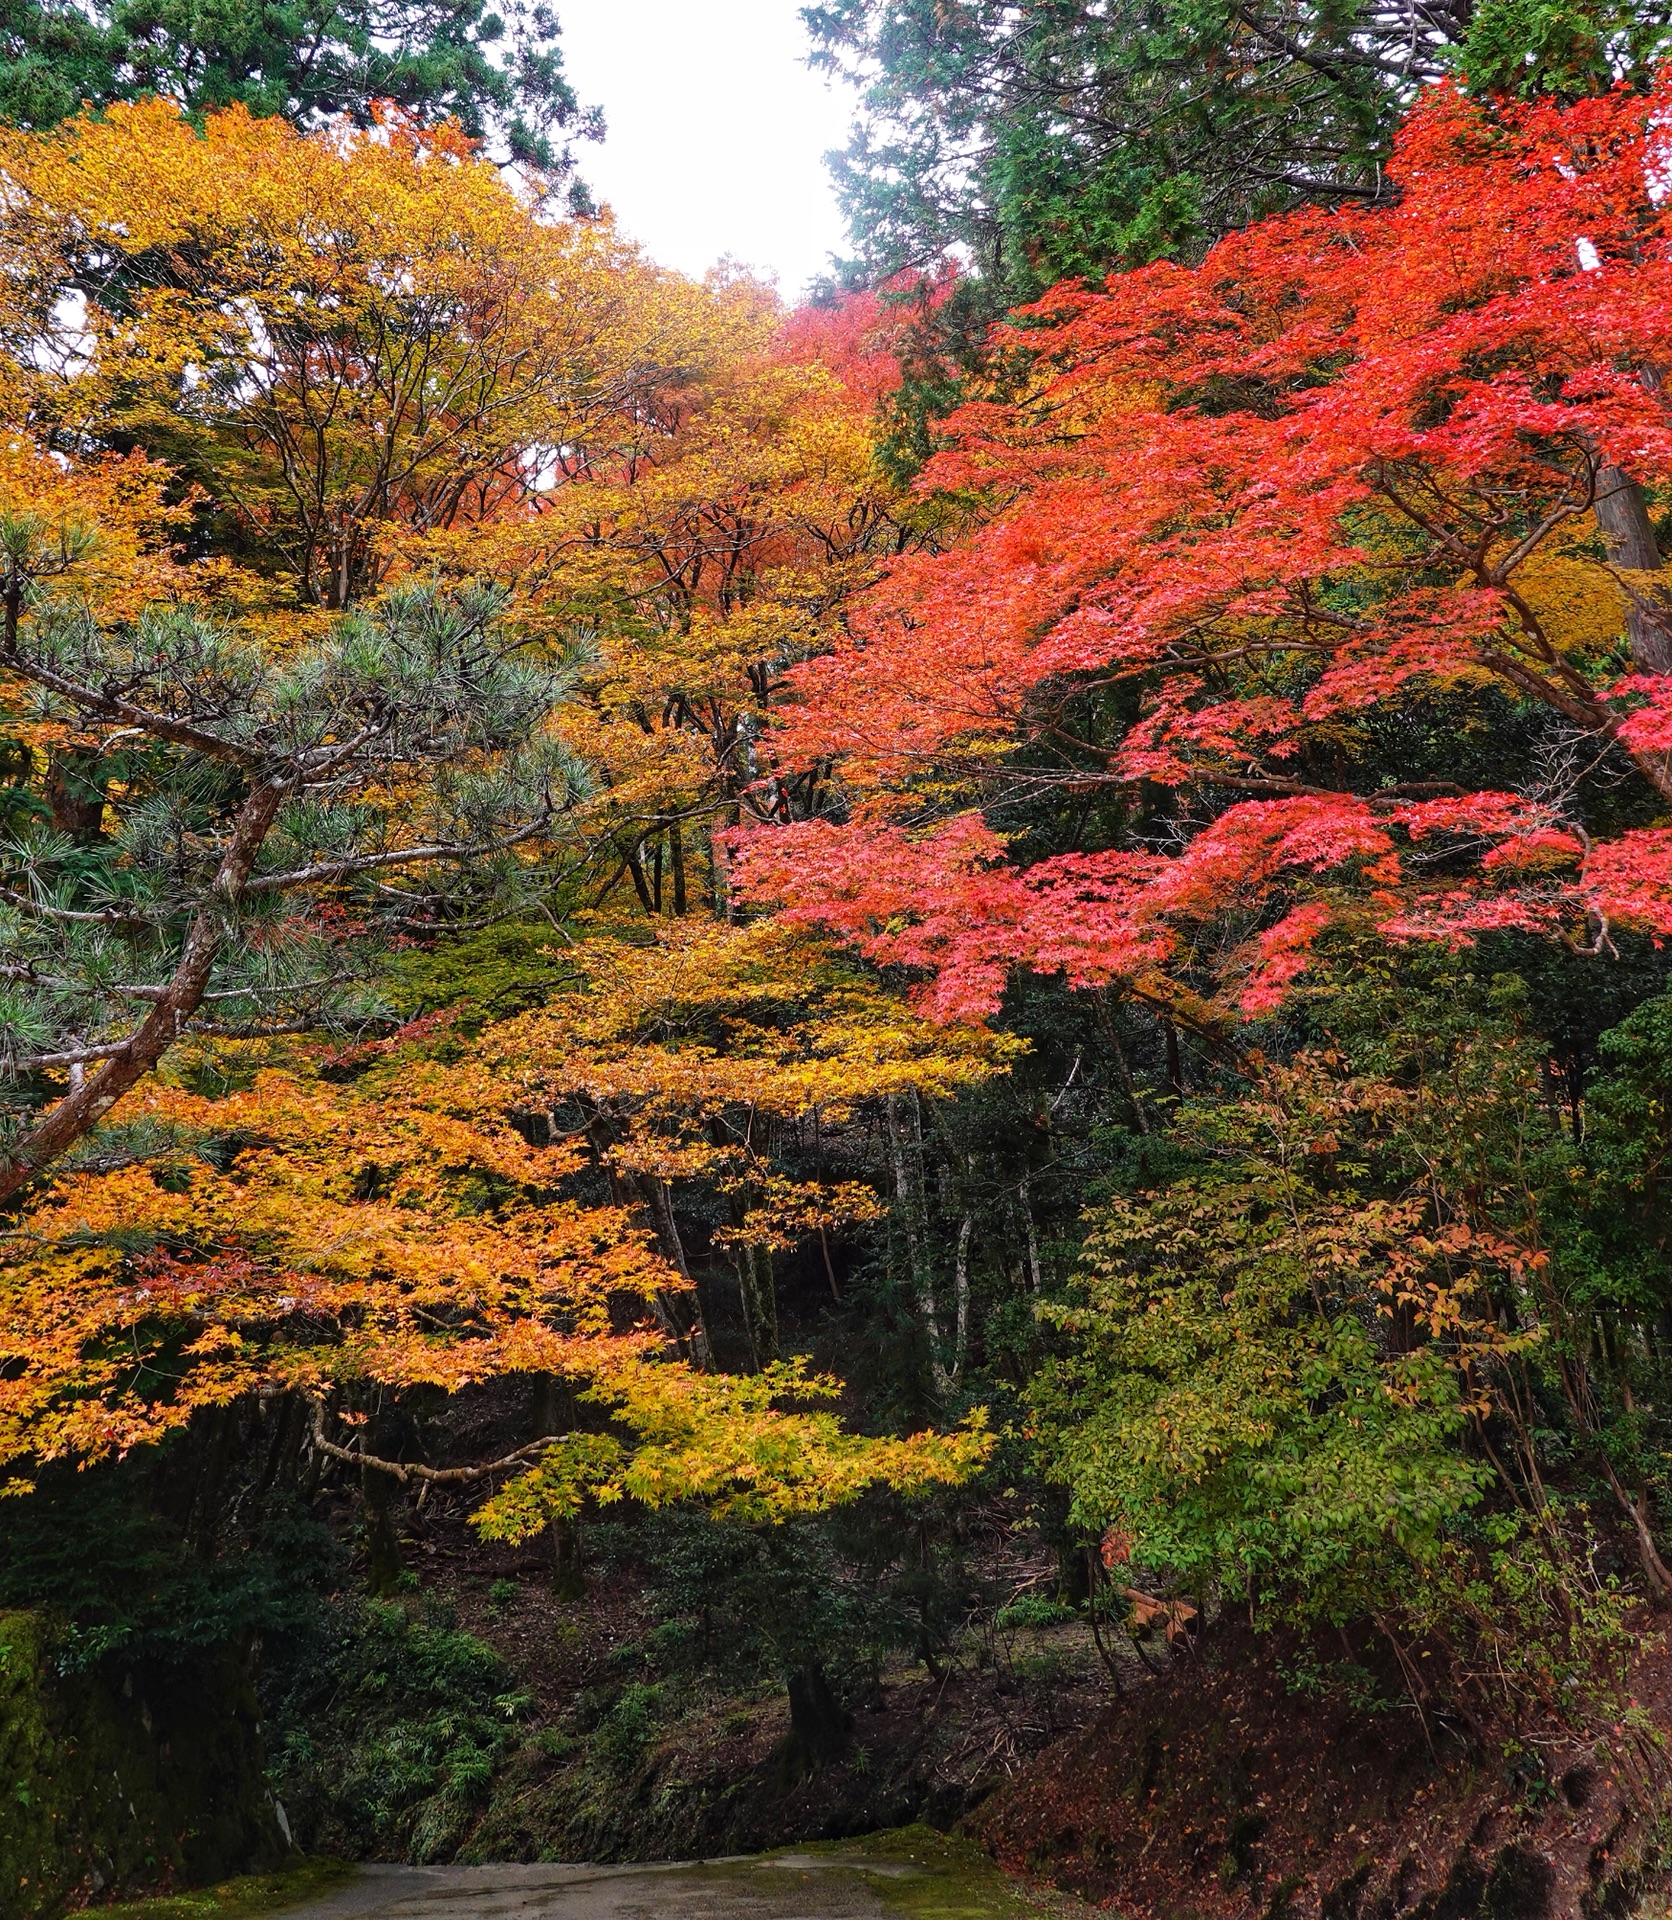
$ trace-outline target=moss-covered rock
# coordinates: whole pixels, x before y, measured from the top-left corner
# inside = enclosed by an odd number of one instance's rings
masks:
[[[175,1664],[63,1674],[54,1669],[51,1631],[41,1615],[4,1611],[0,1616],[0,1920],[28,1920],[57,1911],[78,1894],[196,1885],[277,1863],[289,1850],[284,1820],[266,1785],[253,1691],[239,1663],[228,1654]]]

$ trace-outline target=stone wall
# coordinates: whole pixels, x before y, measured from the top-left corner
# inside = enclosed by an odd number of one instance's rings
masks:
[[[239,1662],[226,1655],[167,1665],[125,1665],[113,1657],[95,1673],[60,1674],[53,1663],[51,1626],[36,1614],[0,1611],[0,1920],[33,1920],[104,1894],[200,1884],[276,1864],[289,1851],[284,1816],[267,1787],[253,1690]]]

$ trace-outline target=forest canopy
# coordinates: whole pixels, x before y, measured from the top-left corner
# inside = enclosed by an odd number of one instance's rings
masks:
[[[1375,1642],[1430,1747],[1611,1713],[1645,1605],[1672,1602],[1667,1040],[1672,1031],[1672,412],[1669,26],[1654,8],[1301,9],[842,0],[806,11],[820,59],[865,72],[866,112],[840,169],[864,268],[799,307],[732,267],[697,281],[657,266],[585,197],[565,142],[588,131],[543,12],[249,13],[216,38],[158,12],[12,9],[0,84],[0,1491],[18,1544],[0,1548],[0,1604],[44,1610],[90,1664],[163,1643],[150,1558],[99,1560],[90,1515],[113,1488],[217,1587],[195,1650],[245,1661],[269,1631],[300,1753],[306,1607],[412,1594],[429,1527],[456,1523],[474,1552],[544,1541],[561,1606],[637,1580],[647,1673],[764,1674],[787,1690],[790,1778],[851,1750],[854,1708],[907,1656],[938,1683],[999,1619],[1083,1622],[1110,1679],[1221,1629]],[[502,1747],[477,1727],[470,1793],[428,1761],[399,1815],[462,1842]],[[970,1569],[980,1556],[1036,1569],[1000,1603]],[[616,1690],[608,1740],[654,1702]],[[408,1622],[366,1613],[338,1653]]]

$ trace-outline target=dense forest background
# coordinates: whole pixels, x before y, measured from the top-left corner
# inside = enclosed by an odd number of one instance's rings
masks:
[[[0,1900],[24,1915],[310,1853],[420,1859],[671,1857],[965,1816],[1003,1858],[1154,1912],[1624,1912],[1662,1870],[1670,1452],[1672,622],[1662,577],[1672,479],[1664,9],[1562,0],[1250,7],[1211,0],[839,0],[804,10],[814,60],[859,82],[863,112],[837,168],[855,253],[803,307],[732,271],[695,284],[648,261],[591,202],[583,146],[603,125],[570,89],[545,9],[21,5],[0,12],[0,1194]]]

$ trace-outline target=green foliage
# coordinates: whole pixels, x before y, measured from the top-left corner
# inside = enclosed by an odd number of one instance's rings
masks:
[[[900,1622],[872,1568],[852,1565],[839,1550],[836,1528],[828,1519],[810,1519],[771,1528],[750,1528],[670,1511],[646,1525],[640,1547],[651,1566],[651,1601],[658,1619],[683,1624],[683,1634],[663,1636],[659,1648],[674,1670],[705,1670],[734,1685],[817,1666],[847,1680],[868,1668],[899,1635]]]
[[[1654,1487],[1664,1495],[1672,1485],[1672,1352],[1666,1336],[1672,1305],[1672,1267],[1667,1260],[1672,1231],[1672,1197],[1666,1178],[1672,1151],[1672,995],[1648,1000],[1601,1039],[1601,1073],[1589,1088],[1581,1162],[1551,1199],[1551,1218],[1568,1321],[1566,1345],[1599,1401],[1597,1427],[1607,1457],[1627,1484]]]
[[[1040,1311],[1056,1340],[1030,1391],[1045,1470],[1070,1488],[1073,1520],[1103,1538],[1110,1568],[1129,1558],[1200,1596],[1232,1591],[1302,1620],[1377,1619],[1444,1655],[1427,1680],[1474,1692],[1515,1723],[1532,1703],[1562,1713],[1611,1679],[1624,1639],[1624,1590],[1598,1567],[1598,1540],[1581,1490],[1614,1500],[1664,1460],[1658,1327],[1667,1288],[1655,1223],[1665,1149],[1667,1002],[1650,1000],[1601,1042],[1611,1073],[1593,1089],[1583,1153],[1549,1097],[1526,984],[1511,974],[1483,980],[1457,955],[1341,948],[1324,967],[1298,1022],[1310,1044],[1178,1112],[1168,1154],[1133,1165],[1093,1213],[1080,1270]]]
[[[1595,0],[1488,0],[1471,15],[1428,12],[1421,21],[1355,0],[1245,7],[1212,0],[1041,1],[1022,10],[995,0],[949,7],[936,0],[822,0],[803,8],[820,63],[857,81],[864,106],[849,146],[836,162],[837,183],[865,264],[885,275],[966,248],[998,311],[1058,281],[1200,250],[1211,238],[1296,201],[1376,198],[1393,125],[1417,88],[1456,67],[1485,90],[1584,92],[1651,72],[1668,48],[1668,8]]]
[[[610,1772],[625,1779],[638,1771],[646,1751],[659,1729],[659,1713],[664,1693],[657,1685],[635,1682],[625,1687],[599,1721],[592,1735],[593,1750]]]
[[[325,1605],[308,1632],[275,1649],[266,1686],[274,1776],[301,1845],[356,1857],[393,1851],[421,1861],[451,1859],[485,1804],[496,1768],[513,1744],[527,1701],[500,1655],[440,1614],[417,1618],[398,1605],[341,1596]]]
[[[599,136],[600,116],[583,112],[562,70],[555,18],[545,5],[517,5],[507,13],[490,9],[485,0],[351,0],[346,6],[313,0],[258,0],[257,5],[199,5],[180,0],[116,0],[84,8],[59,0],[6,0],[0,11],[0,115],[26,128],[48,128],[88,103],[98,106],[155,93],[174,98],[193,115],[236,104],[312,127],[338,114],[369,126],[375,103],[390,100],[425,123],[453,117],[472,135],[497,134],[512,155],[567,173],[574,163],[564,135]]]
[[[1114,1527],[1132,1536],[1134,1557],[1199,1588],[1220,1578],[1267,1596],[1289,1593],[1338,1618],[1363,1607],[1409,1558],[1430,1558],[1446,1526],[1478,1500],[1489,1474],[1457,1446],[1466,1421],[1460,1378],[1449,1357],[1426,1346],[1390,1355],[1377,1342],[1376,1264],[1399,1236],[1403,1223],[1352,1185],[1330,1190],[1257,1154],[1247,1139],[1241,1160],[1100,1211],[1071,1295],[1042,1309],[1070,1349],[1044,1366],[1032,1394],[1048,1470],[1072,1487],[1074,1519],[1090,1531]]]
[[[1453,57],[1457,71],[1471,90],[1523,98],[1550,95],[1572,98],[1604,90],[1620,78],[1646,75],[1665,57],[1667,22],[1664,10],[1607,0],[1481,0]]]
[[[392,955],[385,974],[391,998],[409,1015],[418,1016],[444,1011],[450,1016],[445,1036],[438,1036],[437,1055],[445,1061],[461,1053],[489,1021],[508,1017],[544,1004],[575,977],[562,958],[563,939],[548,920],[516,917],[427,946],[407,949]]]
[[[1029,1595],[1000,1609],[994,1617],[994,1625],[1001,1630],[1031,1629],[1039,1630],[1071,1622],[1078,1617],[1074,1608],[1038,1595]]]
[[[248,636],[182,608],[154,609],[107,630],[80,603],[42,599],[28,637],[29,660],[55,689],[82,688],[85,711],[114,676],[137,698],[194,725],[197,745],[151,743],[144,769],[129,767],[110,833],[89,849],[42,823],[1,849],[8,881],[0,932],[20,985],[0,996],[0,1094],[10,1082],[25,1113],[37,1093],[37,1050],[69,1032],[80,1046],[126,1031],[178,968],[181,949],[252,804],[238,795],[252,768],[292,766],[284,801],[247,851],[255,867],[240,908],[216,938],[202,1031],[233,1035],[382,1020],[388,1005],[369,977],[380,919],[400,925],[469,907],[515,911],[540,891],[540,874],[513,851],[586,787],[588,775],[543,732],[543,721],[570,684],[503,637],[504,594],[475,586],[450,594],[418,582],[344,615],[320,641],[278,658]],[[399,836],[413,828],[447,851],[459,893],[424,859],[409,894],[389,883],[403,863]],[[391,817],[388,783],[404,784],[402,818]],[[358,878],[368,892],[351,906],[343,890]]]
[[[1632,1639],[1626,1625],[1633,1601],[1621,1582],[1596,1570],[1599,1543],[1584,1509],[1567,1502],[1537,1515],[1512,1510],[1472,1515],[1401,1595],[1401,1620],[1415,1636],[1443,1650],[1452,1670],[1450,1680],[1491,1701],[1509,1727],[1518,1727],[1540,1712],[1570,1717],[1599,1697],[1617,1709]]]
[[[1397,96],[1371,62],[1343,57],[1356,35],[1374,34],[1372,10],[1349,5],[1283,7],[1268,16],[1204,0],[1094,6],[1087,0],[1053,0],[1022,12],[993,0],[951,9],[927,0],[829,0],[803,9],[822,62],[859,80],[866,109],[836,172],[839,190],[869,265],[887,271],[925,263],[956,244],[968,248],[999,305],[1013,304],[1057,280],[1178,252],[1291,200],[1306,175],[1321,194],[1373,190],[1374,162],[1397,110]],[[1297,62],[1282,42],[1305,44],[1308,59]]]
[[[1651,74],[1668,51],[1672,17],[1664,5],[1625,5],[1616,0],[1487,0],[1471,13],[1429,13],[1415,29],[1404,15],[1351,0],[1247,8],[1212,0],[1162,0],[1162,5],[1045,0],[1022,11],[994,0],[948,8],[934,0],[826,0],[803,8],[821,63],[859,81],[864,107],[847,151],[836,162],[837,182],[863,259],[883,273],[926,263],[954,246],[968,249],[997,309],[1032,296],[1053,282],[1198,250],[1212,238],[1295,201],[1375,198],[1393,126],[1418,87],[1456,68],[1471,86],[1494,92],[1579,94]]]

